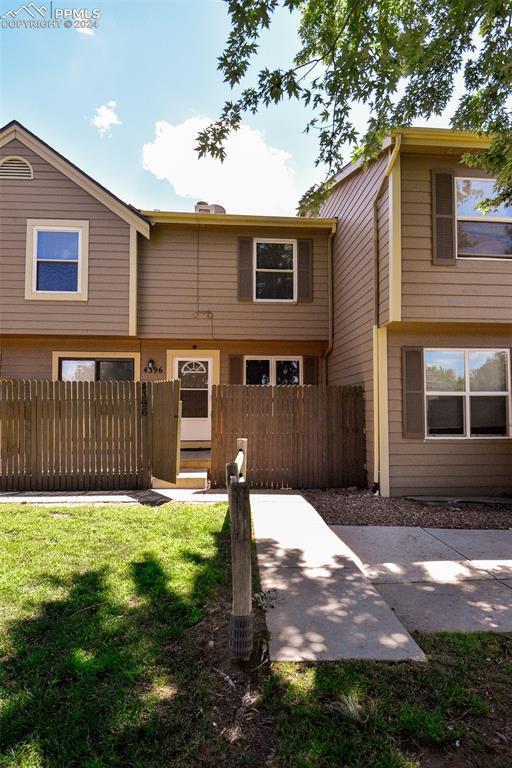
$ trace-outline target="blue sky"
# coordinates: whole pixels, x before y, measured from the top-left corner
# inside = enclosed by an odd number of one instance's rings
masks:
[[[93,35],[80,34],[74,29],[4,29],[0,31],[0,123],[17,119],[119,196],[137,206],[170,210],[192,210],[196,198],[224,204],[229,212],[282,214],[293,213],[298,197],[312,183],[323,175],[314,165],[316,153],[315,136],[302,133],[308,117],[300,103],[292,102],[245,119],[243,132],[235,138],[229,162],[223,167],[211,160],[198,161],[193,151],[193,138],[206,119],[216,117],[229,91],[217,69],[217,57],[221,52],[229,30],[226,4],[220,0],[177,0],[134,2],[123,0],[100,0],[96,3],[56,1],[53,5],[65,8],[100,8],[101,17]],[[297,48],[297,17],[281,9],[261,45],[261,59],[268,66],[288,64]],[[0,15],[19,6],[16,0],[0,0]]]

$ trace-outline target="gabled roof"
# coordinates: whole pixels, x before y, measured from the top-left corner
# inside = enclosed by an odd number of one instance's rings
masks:
[[[384,139],[381,149],[381,153],[392,148],[399,142],[401,152],[438,152],[454,154],[468,150],[481,150],[489,147],[493,139],[488,135],[482,135],[468,131],[457,131],[446,128],[410,127],[406,128],[399,128],[393,131]],[[364,163],[360,160],[345,164],[334,178],[334,185],[336,185],[364,167]]]
[[[14,139],[17,139],[83,189],[118,216],[132,226],[148,239],[150,230],[150,222],[142,213],[132,206],[124,202],[103,186],[34,134],[17,121],[13,120],[0,129],[0,148]]]

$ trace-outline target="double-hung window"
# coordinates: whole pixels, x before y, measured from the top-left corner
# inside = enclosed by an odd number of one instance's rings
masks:
[[[254,385],[299,385],[302,381],[302,358],[284,357],[261,357],[251,356],[244,359],[244,383]]]
[[[27,247],[25,299],[62,300],[87,300],[88,227],[88,221],[64,220],[27,220]]]
[[[293,302],[297,300],[297,240],[259,239],[254,239],[254,300],[269,302]]]
[[[457,437],[461,438],[506,437],[510,435],[510,368],[509,351],[505,349],[424,349],[426,429],[426,437]]]
[[[477,207],[478,203],[494,196],[494,183],[493,179],[469,178],[460,177],[455,179],[456,212],[457,220],[457,257],[462,258],[482,258],[505,259],[512,258],[512,205],[503,204],[484,215]]]

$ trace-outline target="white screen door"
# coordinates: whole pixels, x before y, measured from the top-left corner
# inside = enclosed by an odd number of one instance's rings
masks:
[[[212,374],[212,358],[174,357],[174,376],[180,379],[181,383],[182,418],[181,433],[181,440],[211,440],[211,396]]]

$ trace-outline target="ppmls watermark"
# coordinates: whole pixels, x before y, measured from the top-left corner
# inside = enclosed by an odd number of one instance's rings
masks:
[[[97,8],[84,8],[56,7],[52,1],[48,5],[29,2],[21,5],[17,8],[5,11],[0,17],[0,27],[4,29],[21,29],[25,28],[34,29],[45,29],[72,28],[92,34],[99,25],[101,11]]]

